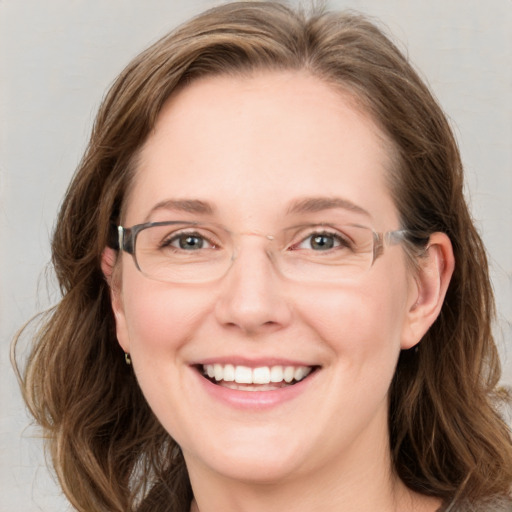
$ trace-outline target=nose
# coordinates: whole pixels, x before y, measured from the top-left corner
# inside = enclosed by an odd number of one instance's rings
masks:
[[[251,336],[275,331],[286,327],[290,322],[292,314],[291,305],[285,294],[285,284],[277,273],[270,256],[262,246],[262,240],[253,240],[244,247],[240,249],[230,269],[219,285],[220,289],[215,309],[217,320],[224,326],[238,329]]]

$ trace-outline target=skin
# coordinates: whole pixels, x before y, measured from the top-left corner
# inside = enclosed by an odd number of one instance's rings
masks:
[[[265,237],[241,236],[238,256],[226,276],[213,283],[179,285],[150,280],[137,270],[130,255],[122,253],[119,282],[113,287],[112,300],[119,343],[130,354],[139,384],[157,417],[183,450],[195,496],[193,510],[257,511],[262,510],[435,511],[439,500],[413,494],[393,474],[390,463],[387,423],[388,391],[400,350],[416,345],[438,314],[453,266],[450,241],[438,232],[432,236],[429,252],[414,275],[401,245],[388,246],[366,274],[342,284],[299,284],[282,277],[265,253]],[[287,214],[290,204],[306,197],[343,197],[367,211],[369,215],[350,213],[380,233],[400,228],[399,218],[385,181],[389,159],[389,144],[369,117],[355,107],[351,99],[306,73],[260,73],[247,77],[210,77],[189,85],[168,101],[143,149],[135,180],[125,206],[124,227],[143,222],[187,218],[221,223],[234,232],[268,234],[297,219]],[[288,359],[320,367],[295,396],[273,407],[240,409],[206,394],[201,377],[192,364],[212,359],[224,361],[238,358],[249,362]],[[160,208],[149,214],[158,203],[171,199],[208,201],[214,211],[203,214]],[[105,251],[104,271],[110,277],[112,255]],[[314,213],[315,219],[339,213],[331,210]],[[299,222],[312,214],[299,214]]]

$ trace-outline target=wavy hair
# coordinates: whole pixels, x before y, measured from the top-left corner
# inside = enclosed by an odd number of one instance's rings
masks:
[[[388,180],[403,226],[417,235],[410,243],[420,247],[432,232],[446,232],[452,242],[457,265],[440,315],[417,348],[401,354],[390,391],[389,424],[392,459],[396,473],[410,489],[456,503],[509,494],[512,483],[512,446],[509,430],[496,411],[496,387],[501,373],[491,330],[495,312],[484,246],[474,226],[463,195],[463,170],[457,145],[443,111],[406,58],[375,24],[355,13],[297,12],[277,2],[237,2],[214,8],[183,25],[137,56],[115,81],[99,110],[87,149],[62,203],[52,242],[52,261],[62,294],[61,302],[41,317],[26,367],[20,374],[24,398],[37,422],[42,426],[53,465],[66,496],[78,511],[186,511],[190,505],[192,494],[182,453],[151,412],[116,340],[109,288],[100,268],[102,252],[108,244],[110,222],[117,221],[137,165],[137,157],[168,97],[194,80],[209,75],[250,73],[261,70],[302,70],[350,94],[390,139],[394,164]]]

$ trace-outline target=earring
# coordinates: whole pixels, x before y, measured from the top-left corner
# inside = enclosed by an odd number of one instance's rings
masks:
[[[130,354],[129,353],[125,353],[125,362],[127,365],[131,365],[132,363],[130,356]]]

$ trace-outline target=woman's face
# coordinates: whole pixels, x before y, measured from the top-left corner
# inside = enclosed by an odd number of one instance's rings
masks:
[[[207,474],[252,481],[277,481],[295,476],[320,475],[387,458],[387,394],[400,350],[416,343],[409,327],[409,313],[418,296],[401,244],[388,246],[367,271],[343,280],[304,281],[283,276],[267,250],[268,240],[265,236],[299,224],[349,222],[372,227],[377,233],[399,229],[399,219],[385,181],[389,161],[384,139],[370,118],[354,107],[350,99],[308,74],[290,73],[260,73],[247,78],[215,77],[194,82],[167,102],[144,148],[122,222],[126,226],[152,221],[181,220],[219,224],[236,234],[236,257],[226,274],[212,282],[172,283],[149,279],[137,270],[130,255],[122,253],[120,288],[113,298],[119,342],[130,353],[137,379],[149,404],[166,430],[181,445],[191,476]],[[286,372],[312,372],[298,383],[285,381]],[[247,374],[266,383],[269,373],[277,383],[244,384]],[[308,238],[299,247],[312,251],[323,249]],[[227,381],[204,376],[209,366]],[[234,371],[239,384],[232,381]]]

